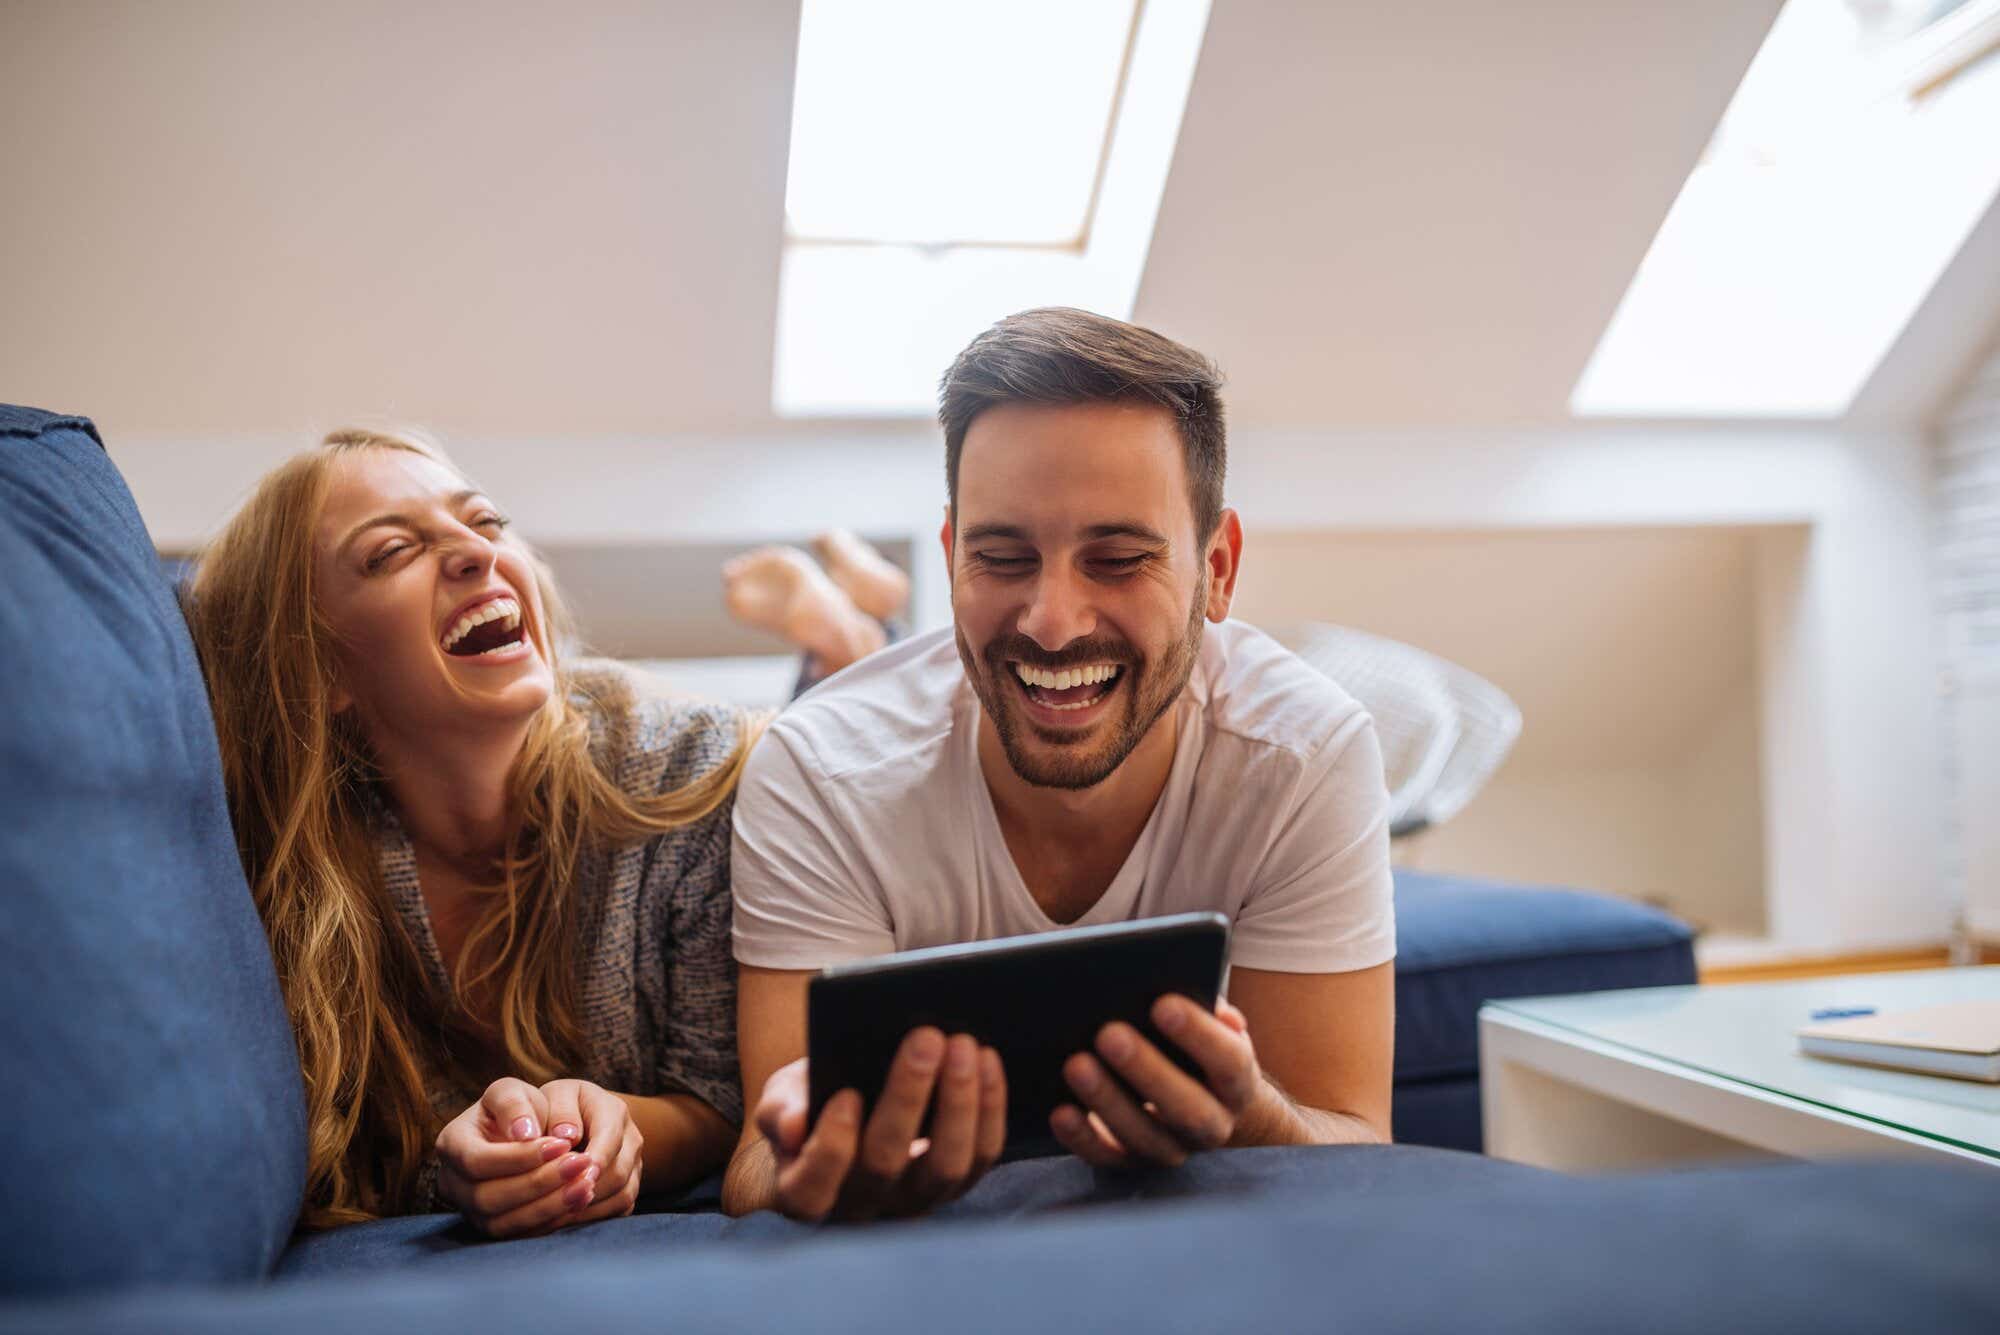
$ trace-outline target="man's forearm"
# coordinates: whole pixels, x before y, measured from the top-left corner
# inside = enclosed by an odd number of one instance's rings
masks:
[[[1316,1108],[1295,1101],[1270,1079],[1263,1077],[1261,1094],[1251,1110],[1241,1119],[1230,1143],[1233,1147],[1388,1143],[1389,1136],[1358,1114]]]
[[[722,1208],[729,1216],[740,1216],[773,1207],[776,1201],[776,1161],[768,1142],[759,1135],[739,1143],[726,1169],[722,1194]]]

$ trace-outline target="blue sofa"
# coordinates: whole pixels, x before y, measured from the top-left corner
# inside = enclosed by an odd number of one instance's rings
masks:
[[[2000,1329],[2000,1272],[1987,1239],[2000,1192],[1982,1174],[1899,1165],[1767,1166],[1615,1180],[1573,1179],[1448,1149],[1409,1145],[1221,1152],[1173,1173],[1104,1177],[1067,1158],[1006,1164],[934,1219],[814,1229],[767,1216],[730,1221],[700,1191],[633,1217],[522,1242],[484,1243],[449,1216],[418,1216],[295,1238],[305,1155],[300,1075],[268,951],[234,855],[206,701],[183,622],[130,496],[87,420],[0,406],[0,890],[6,909],[0,940],[1,1086],[11,1095],[15,1152],[0,1179],[0,1331],[464,1329],[690,1325],[698,1329],[1358,1329],[1635,1330],[1773,1323],[1820,1329]],[[1473,1014],[1482,996],[1687,979],[1687,935],[1668,919],[1569,892],[1526,892],[1409,875],[1400,881],[1398,1118],[1449,1144],[1477,1136]]]

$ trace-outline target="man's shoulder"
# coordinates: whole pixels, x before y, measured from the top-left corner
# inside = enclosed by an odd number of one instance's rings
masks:
[[[1327,755],[1328,748],[1369,723],[1364,707],[1336,682],[1309,665],[1265,633],[1245,623],[1229,619],[1206,628],[1194,685],[1211,741],[1232,742],[1251,751],[1302,762]]]
[[[814,687],[777,716],[771,725],[769,743],[784,746],[809,778],[830,781],[936,756],[951,734],[964,678],[951,632],[948,628],[915,636],[877,652]]]

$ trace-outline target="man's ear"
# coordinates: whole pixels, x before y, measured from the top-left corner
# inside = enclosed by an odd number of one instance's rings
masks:
[[[1209,597],[1205,611],[1208,621],[1221,622],[1228,616],[1239,572],[1243,535],[1239,517],[1234,510],[1225,508],[1209,541],[1204,557],[1209,577]]]
[[[954,533],[953,515],[951,506],[948,501],[944,508],[944,516],[939,537],[946,564],[947,579],[949,582],[953,561]]]

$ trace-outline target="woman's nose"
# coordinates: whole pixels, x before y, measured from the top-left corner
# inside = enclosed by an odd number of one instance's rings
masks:
[[[447,574],[459,578],[483,574],[493,566],[495,555],[492,545],[480,534],[468,533],[449,546],[445,556]]]

